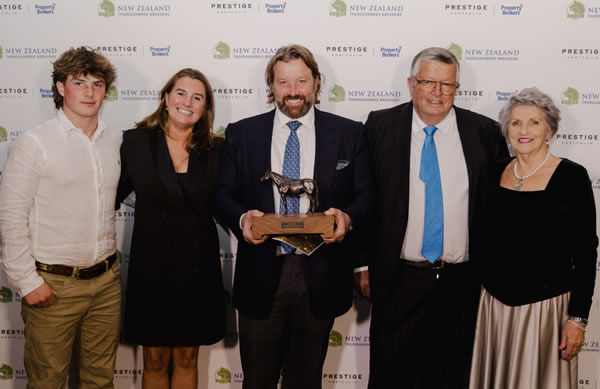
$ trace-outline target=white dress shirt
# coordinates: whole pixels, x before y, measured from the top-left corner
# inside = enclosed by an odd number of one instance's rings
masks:
[[[299,140],[300,148],[300,179],[306,178],[313,179],[314,172],[316,141],[314,118],[314,107],[311,107],[309,111],[303,116],[297,119],[291,119],[284,114],[277,108],[275,114],[273,126],[271,145],[271,170],[277,173],[282,174],[284,156],[287,141],[291,131],[287,124],[290,121],[296,120],[300,122],[301,126],[297,128],[296,132]],[[301,213],[305,213],[309,210],[310,204],[308,196],[302,195],[300,199],[299,209]],[[280,194],[276,186],[277,185],[273,185],[273,190],[275,206],[275,213],[279,213],[280,203]]]
[[[444,236],[442,260],[449,263],[459,263],[469,260],[468,246],[469,242],[468,229],[468,173],[458,130],[455,112],[453,108],[444,119],[436,125],[437,129],[434,136],[439,166],[443,199],[444,229]],[[426,135],[423,129],[427,126],[413,109],[413,114],[410,153],[409,204],[407,227],[401,253],[401,257],[408,260],[421,262],[426,260],[421,253],[423,239],[425,204],[425,186],[419,177],[421,153]]]
[[[119,148],[123,132],[108,129],[100,119],[91,140],[83,131],[72,124],[63,111],[59,110],[55,117],[23,133],[10,150],[8,159],[0,184],[0,230],[1,248],[0,261],[9,281],[23,297],[44,283],[43,279],[37,274],[34,261],[51,264],[85,267],[92,266],[114,253],[116,249],[115,216],[114,204],[120,171]]]

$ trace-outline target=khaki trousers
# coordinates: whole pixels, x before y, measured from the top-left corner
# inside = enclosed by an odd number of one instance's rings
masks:
[[[121,295],[119,262],[115,261],[111,269],[94,279],[82,280],[42,272],[38,272],[57,293],[55,305],[44,308],[37,308],[26,304],[23,299],[21,312],[25,325],[25,340],[24,363],[28,378],[27,389],[54,389],[64,388],[71,359],[74,340],[78,337],[80,349],[75,354],[79,356],[79,389],[98,388],[113,388],[114,367],[119,339],[121,316]]]

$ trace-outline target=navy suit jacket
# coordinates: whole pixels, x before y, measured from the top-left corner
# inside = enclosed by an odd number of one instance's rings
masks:
[[[392,108],[371,112],[366,123],[370,153],[378,195],[377,227],[373,229],[375,246],[375,253],[369,261],[370,286],[373,304],[387,301],[394,286],[399,269],[400,254],[405,236],[408,218],[411,132],[412,125],[413,103],[409,102]],[[455,106],[457,125],[467,169],[469,186],[468,219],[470,260],[477,259],[477,247],[480,219],[487,197],[489,175],[494,162],[508,156],[507,146],[497,123],[488,117]]]
[[[332,318],[347,312],[352,302],[353,269],[358,259],[355,236],[370,212],[374,210],[375,193],[371,175],[364,127],[361,123],[315,109],[315,124],[316,142],[314,176],[319,186],[319,212],[335,207],[350,215],[353,228],[346,236],[343,242],[323,245],[312,255],[304,257],[305,275],[313,314],[319,318]],[[255,319],[265,318],[269,315],[280,276],[275,267],[277,242],[270,239],[259,245],[248,244],[244,241],[239,225],[240,216],[249,210],[257,209],[266,213],[273,213],[275,208],[272,183],[259,181],[266,171],[271,170],[271,142],[275,110],[230,124],[226,131],[226,138],[221,154],[216,193],[216,214],[238,238],[238,246],[233,293],[233,305],[246,315]]]

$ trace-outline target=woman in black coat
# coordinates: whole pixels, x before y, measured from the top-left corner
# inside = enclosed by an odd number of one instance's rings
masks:
[[[224,334],[224,294],[220,262],[218,237],[213,217],[213,200],[219,149],[222,139],[214,137],[211,131],[214,115],[214,98],[209,81],[197,70],[186,68],[174,74],[161,91],[158,110],[124,133],[121,149],[121,176],[118,189],[117,205],[134,190],[136,196],[134,225],[131,245],[124,319],[124,337],[127,342],[143,345],[144,369],[142,388],[196,388],[198,381],[197,360],[199,345],[213,344],[222,339]],[[167,373],[170,359],[173,363],[172,377]]]

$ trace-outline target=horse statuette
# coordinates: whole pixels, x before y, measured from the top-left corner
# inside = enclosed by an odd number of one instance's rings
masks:
[[[303,194],[306,194],[310,201],[309,214],[315,212],[318,206],[318,188],[316,180],[306,178],[304,179],[292,179],[271,171],[267,171],[261,178],[260,181],[263,182],[270,179],[276,186],[280,194],[283,201],[284,210],[283,214],[288,215],[287,200],[287,196],[299,196]]]

